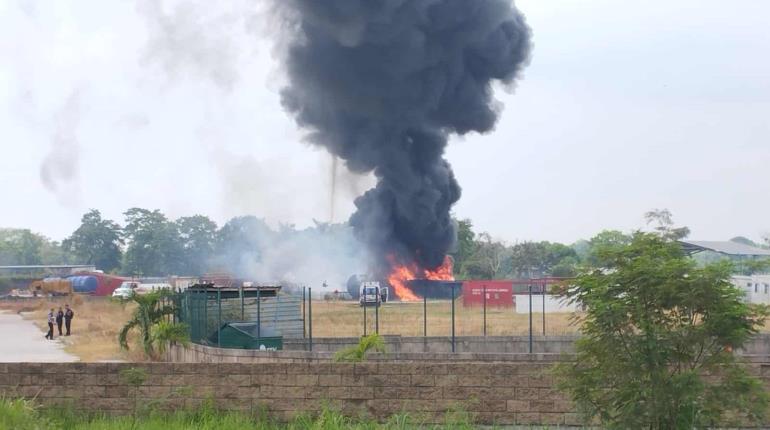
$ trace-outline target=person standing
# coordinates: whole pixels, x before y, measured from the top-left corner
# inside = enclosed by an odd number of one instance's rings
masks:
[[[54,308],[51,308],[50,311],[47,316],[47,320],[49,328],[48,332],[45,337],[50,340],[54,340],[54,329],[53,329],[55,321],[55,317]]]
[[[70,336],[71,324],[71,322],[74,316],[74,311],[70,308],[68,304],[65,304],[64,320],[65,322],[66,332],[66,336]]]
[[[62,336],[62,327],[64,315],[64,313],[61,307],[59,307],[59,309],[56,315],[56,324],[58,328],[58,330],[59,336]]]

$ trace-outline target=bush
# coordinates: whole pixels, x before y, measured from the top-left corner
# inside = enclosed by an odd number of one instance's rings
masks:
[[[700,267],[684,254],[679,243],[662,235],[638,232],[634,234],[630,243],[607,247],[598,255],[601,267],[585,270],[564,293],[568,299],[586,309],[580,321],[583,336],[576,344],[576,360],[557,365],[561,388],[568,393],[588,418],[598,419],[604,428],[633,429],[687,429],[717,425],[730,413],[744,416],[748,420],[762,422],[769,398],[760,381],[750,376],[738,357],[732,351],[742,347],[764,322],[768,308],[744,303],[742,292],[730,283],[732,267],[724,262]]]
[[[361,362],[365,360],[366,356],[369,351],[382,352],[386,351],[384,341],[380,335],[375,333],[367,336],[362,337],[357,345],[342,349],[335,354],[334,360],[338,362]]]

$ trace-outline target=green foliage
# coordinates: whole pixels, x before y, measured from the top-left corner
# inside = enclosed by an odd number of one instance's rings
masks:
[[[452,255],[454,260],[454,265],[455,273],[459,278],[467,278],[467,265],[469,260],[473,253],[475,248],[473,226],[470,219],[463,219],[461,220],[455,220],[457,227],[457,246],[455,251]]]
[[[206,270],[210,259],[213,255],[217,237],[217,224],[207,217],[200,215],[180,218],[176,221],[183,254],[181,261],[181,266],[177,273],[182,273],[197,276],[202,275]]]
[[[564,294],[569,300],[585,307],[586,311],[580,319],[583,336],[576,344],[576,360],[557,365],[560,384],[587,416],[599,419],[604,427],[622,429],[687,429],[714,425],[725,417],[726,412],[738,412],[753,420],[762,418],[769,399],[760,382],[749,375],[732,350],[742,347],[763,323],[768,313],[766,308],[745,303],[741,292],[732,286],[729,280],[732,270],[730,264],[720,263],[699,267],[668,234],[638,232],[629,237],[628,243],[614,234],[593,250],[599,266],[582,272]]]
[[[29,430],[40,430],[53,428],[53,424],[49,420],[39,417],[32,401],[21,399],[7,399],[0,396],[0,429]]]
[[[125,212],[126,224],[124,228],[124,237],[129,244],[124,256],[123,273],[146,276],[163,276],[176,273],[180,267],[183,252],[177,225],[169,220],[158,210],[151,211],[139,208],[132,208]]]
[[[667,209],[654,209],[644,214],[648,225],[655,224],[655,231],[662,237],[669,240],[679,240],[688,237],[690,232],[689,227],[674,227],[673,217],[671,212]]]
[[[50,244],[47,238],[34,233],[27,229],[0,229],[0,265],[34,265],[43,264],[43,250],[46,244]]]
[[[239,430],[243,429],[264,430],[402,430],[418,428],[435,429],[471,429],[476,428],[470,420],[472,416],[458,407],[450,410],[443,425],[427,426],[405,414],[395,414],[382,423],[365,418],[352,418],[330,408],[324,408],[315,415],[300,415],[286,423],[281,423],[274,420],[266,413],[255,413],[229,412],[217,410],[211,402],[206,402],[194,409],[176,409],[171,412],[164,412],[162,406],[158,409],[150,409],[142,413],[135,412],[126,416],[109,416],[78,411],[74,408],[36,408],[31,401],[0,399],[0,429],[29,430],[137,430]]]
[[[165,352],[165,348],[168,343],[178,343],[186,346],[190,344],[189,327],[186,323],[175,323],[164,320],[161,320],[152,327],[151,331],[152,343],[157,346],[157,351],[161,353]]]
[[[603,260],[603,256],[609,254],[615,249],[622,248],[630,243],[632,237],[616,230],[604,230],[592,238],[588,242],[588,248],[583,262],[590,267],[602,267],[607,263]]]
[[[63,241],[62,248],[69,252],[78,262],[95,265],[98,269],[110,272],[120,267],[122,252],[121,248],[123,244],[122,231],[119,225],[110,220],[102,219],[100,211],[93,209],[83,215],[80,226],[73,232],[71,236]]]
[[[381,352],[385,352],[385,344],[383,338],[378,334],[374,333],[374,334],[363,336],[357,345],[342,349],[336,353],[335,352],[334,360],[338,362],[361,362],[365,360],[366,356],[369,351]]]
[[[167,340],[176,340],[187,342],[187,337],[180,337],[183,329],[186,333],[186,327],[173,327],[177,324],[166,323],[166,318],[174,313],[173,307],[161,303],[164,298],[168,297],[169,293],[161,291],[141,295],[133,294],[130,299],[137,304],[131,319],[124,326],[119,334],[118,341],[122,349],[128,349],[128,335],[131,330],[138,329],[141,343],[145,353],[148,357],[155,358],[160,344]]]

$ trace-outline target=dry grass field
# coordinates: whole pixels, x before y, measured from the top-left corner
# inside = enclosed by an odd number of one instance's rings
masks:
[[[57,298],[0,301],[0,308],[20,313],[25,318],[33,320],[43,333],[47,330],[46,315],[48,309],[70,303],[77,315],[73,321],[73,336],[61,338],[65,343],[65,350],[77,356],[83,361],[123,360],[130,361],[144,361],[142,353],[135,346],[129,351],[121,351],[117,343],[117,337],[120,329],[131,316],[133,305],[101,297],[87,297],[77,296],[73,299]],[[363,309],[355,302],[324,301],[318,300],[313,302],[313,337],[355,337],[363,334]],[[391,302],[379,308],[379,329],[381,334],[390,335],[423,336],[423,302],[411,303]],[[487,335],[527,335],[529,327],[529,315],[515,313],[513,309],[487,308]],[[428,301],[427,308],[427,335],[432,336],[451,336],[451,301]],[[483,309],[479,307],[464,308],[458,299],[455,309],[455,330],[457,336],[478,336],[483,334]],[[551,335],[577,334],[577,327],[572,323],[573,313],[546,313],[545,318],[545,334]],[[532,317],[534,334],[542,335],[543,313],[534,313]],[[373,332],[375,324],[375,308],[367,307],[368,332]],[[770,321],[761,331],[770,331]],[[130,345],[135,345],[133,338]]]
[[[363,335],[363,309],[355,302],[313,301],[313,337],[335,337],[358,336]],[[423,310],[423,302],[409,303],[390,302],[379,308],[379,330],[381,334],[411,336],[422,336],[424,327]],[[523,335],[529,332],[529,316],[525,314],[518,314],[512,309],[487,308],[487,335]],[[432,336],[451,336],[451,300],[429,301],[427,305],[427,335]],[[483,311],[481,307],[463,308],[461,299],[457,299],[455,307],[455,331],[457,336],[483,335]],[[577,328],[571,324],[572,313],[546,313],[545,318],[546,335],[559,335],[577,333]],[[543,313],[533,313],[533,329],[535,334],[542,334]],[[375,321],[375,307],[367,307],[368,332],[374,331]]]
[[[6,301],[0,301],[0,309],[19,313],[25,318],[31,320],[45,333],[48,329],[46,317],[48,310],[52,307],[56,310],[68,302],[76,314],[72,324],[72,335],[68,337],[60,337],[65,344],[65,351],[77,356],[82,361],[94,361],[117,360],[137,361],[143,359],[142,354],[134,348],[128,352],[120,350],[117,341],[117,337],[121,328],[130,317],[133,307],[130,303],[125,304],[102,297],[92,297],[76,296],[72,298],[48,298]],[[56,339],[60,338],[56,332]]]

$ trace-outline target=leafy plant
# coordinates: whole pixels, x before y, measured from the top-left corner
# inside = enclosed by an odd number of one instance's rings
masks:
[[[174,313],[173,307],[162,303],[162,299],[171,294],[162,290],[142,295],[132,294],[130,300],[138,304],[131,318],[120,331],[118,339],[121,348],[128,350],[128,334],[133,329],[138,329],[141,341],[145,354],[151,358],[156,358],[156,351],[162,352],[167,342],[172,341],[185,343],[190,341],[186,325],[170,323],[165,319]]]
[[[151,330],[153,344],[157,345],[157,352],[161,353],[165,352],[166,345],[171,342],[179,343],[186,346],[190,344],[189,335],[189,325],[182,323],[174,323],[163,320],[154,325]]]
[[[365,360],[366,356],[369,351],[381,352],[385,352],[385,344],[383,338],[377,333],[365,336],[360,339],[358,344],[341,350],[335,353],[334,360],[338,362],[361,362]]]
[[[685,255],[672,235],[636,232],[628,244],[620,243],[602,248],[598,255],[601,267],[586,270],[563,292],[569,301],[585,307],[585,313],[579,319],[583,336],[576,344],[576,360],[559,364],[556,369],[561,388],[569,394],[588,418],[597,418],[605,428],[640,429],[666,429],[714,426],[729,412],[736,412],[753,421],[762,420],[768,403],[768,396],[759,380],[752,378],[732,351],[742,347],[764,322],[768,312],[766,307],[744,303],[742,292],[730,283],[732,268],[727,262],[700,267]]]

